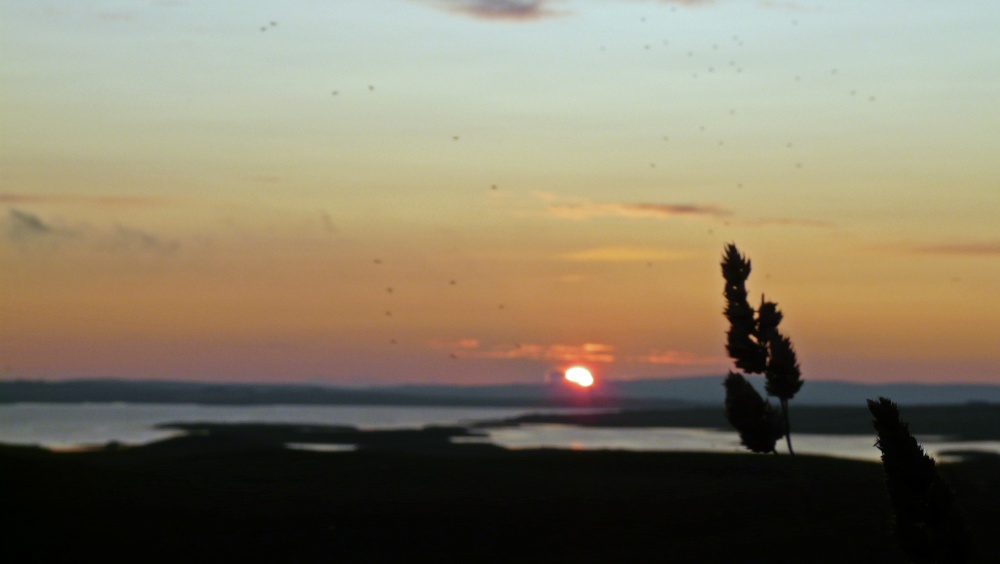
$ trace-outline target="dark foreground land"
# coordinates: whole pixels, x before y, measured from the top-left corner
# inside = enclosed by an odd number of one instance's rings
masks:
[[[147,447],[70,453],[0,446],[0,559],[4,562],[220,562],[899,562],[890,532],[890,514],[881,465],[817,457],[757,455],[546,451],[508,451],[484,445],[410,449],[364,448],[357,452],[323,453],[284,449],[272,442],[214,438],[211,433],[186,437]],[[977,549],[976,562],[1000,562],[1000,459],[982,456],[939,466],[957,494]]]

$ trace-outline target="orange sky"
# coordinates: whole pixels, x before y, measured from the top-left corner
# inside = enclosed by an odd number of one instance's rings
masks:
[[[360,384],[399,382],[541,382],[547,370],[585,361],[599,377],[619,379],[723,373],[726,369],[719,262],[724,243],[734,241],[754,262],[749,291],[780,303],[807,380],[1000,382],[1000,297],[1000,175],[997,168],[1000,85],[1000,7],[988,1],[952,5],[846,2],[633,2],[622,0],[535,2],[381,0],[313,7],[222,2],[209,8],[185,2],[4,3],[0,67],[0,379],[85,377]]]

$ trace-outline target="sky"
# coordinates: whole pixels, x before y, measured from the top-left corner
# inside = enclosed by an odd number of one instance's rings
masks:
[[[449,0],[129,1],[7,0],[0,13],[0,380],[89,378],[370,385],[401,383],[482,384],[543,381],[551,372],[582,363],[606,380],[721,374],[728,370],[720,261],[725,243],[734,243],[752,260],[749,294],[779,303],[805,379],[869,382],[1000,382],[1000,38],[1000,4],[994,1],[860,0]]]

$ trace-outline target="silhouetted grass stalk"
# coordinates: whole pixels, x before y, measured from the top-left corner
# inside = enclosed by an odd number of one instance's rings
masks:
[[[895,516],[894,532],[900,547],[914,563],[959,563],[968,561],[970,552],[966,529],[957,511],[953,493],[937,471],[934,460],[926,454],[910,432],[907,424],[901,420],[897,405],[886,398],[867,401],[878,437],[875,445],[881,452],[890,502]]]
[[[740,434],[742,443],[755,452],[771,452],[767,450],[758,450],[762,445],[773,444],[784,435],[790,456],[794,456],[791,438],[788,402],[799,390],[803,384],[795,350],[789,338],[781,334],[778,327],[783,317],[776,303],[767,301],[762,295],[760,308],[754,309],[747,300],[746,282],[751,271],[751,262],[742,255],[734,244],[727,244],[721,265],[725,281],[724,294],[727,302],[724,314],[730,325],[727,335],[726,349],[737,368],[749,374],[764,374],[766,382],[765,388],[768,395],[778,398],[781,412],[779,418],[772,417],[773,408],[753,390],[752,386],[740,373],[730,372],[725,384],[727,392],[726,403],[727,417]]]

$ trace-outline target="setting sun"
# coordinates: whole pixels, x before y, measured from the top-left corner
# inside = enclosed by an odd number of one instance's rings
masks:
[[[587,368],[580,366],[574,366],[568,369],[567,369],[564,376],[566,380],[582,387],[591,387],[594,383],[594,379],[592,373]]]

